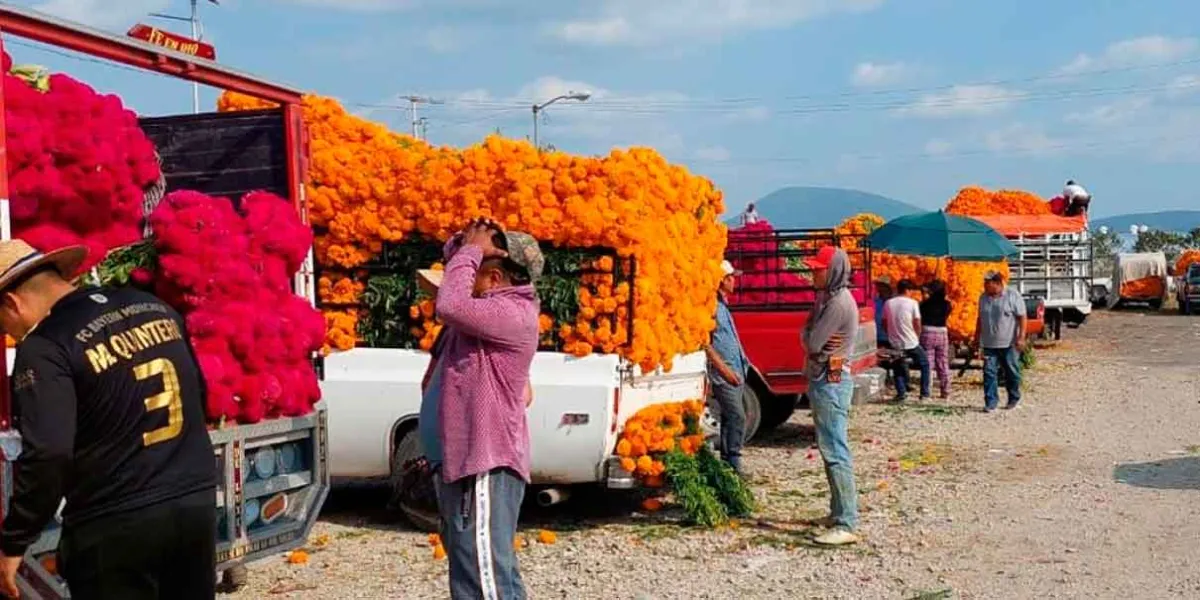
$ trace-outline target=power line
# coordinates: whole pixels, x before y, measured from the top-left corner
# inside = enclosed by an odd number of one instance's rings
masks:
[[[959,151],[945,152],[927,152],[904,154],[859,153],[841,153],[836,158],[858,161],[871,161],[942,160],[987,155],[987,156],[1010,157],[1033,156],[1059,150],[1079,150],[1180,141],[1200,142],[1195,135],[1171,135],[1124,139],[1095,139],[1088,141],[1084,138],[1068,141],[1014,148],[976,148]],[[708,164],[726,166],[738,166],[750,164],[814,164],[828,161],[831,156],[825,155],[818,157],[736,157],[725,159],[706,159],[698,158],[690,159],[686,162],[696,164]]]
[[[595,110],[599,107],[622,107],[637,108],[656,107],[665,108],[688,107],[705,107],[729,110],[742,110],[748,107],[732,105],[752,104],[779,101],[788,102],[879,97],[883,96],[928,94],[966,88],[992,87],[1049,81],[1066,81],[1099,76],[1170,68],[1196,64],[1200,64],[1200,57],[1161,63],[1089,70],[1072,73],[1061,73],[943,85],[873,90],[834,91],[816,94],[786,95],[777,97],[753,96],[708,99],[698,98],[683,98],[671,100],[609,98],[595,98],[589,104],[589,110]],[[468,107],[523,107],[529,103],[524,100],[507,100],[459,98],[447,100],[447,104]],[[398,105],[354,103],[366,107],[399,109],[404,107]]]

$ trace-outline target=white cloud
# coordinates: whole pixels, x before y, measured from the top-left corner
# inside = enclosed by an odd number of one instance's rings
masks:
[[[169,4],[168,0],[50,0],[33,4],[32,9],[65,19],[104,29],[115,30],[124,30],[146,17],[149,13],[163,11]]]
[[[937,138],[928,140],[924,146],[925,154],[935,157],[945,156],[954,150],[954,143],[944,139]]]
[[[1193,37],[1183,37],[1175,38],[1158,35],[1152,35],[1119,41],[1107,46],[1101,54],[1094,56],[1086,53],[1077,55],[1071,62],[1061,68],[1062,73],[1074,73],[1128,67],[1175,61],[1194,55],[1200,50],[1200,40]]]
[[[947,92],[926,94],[913,103],[896,110],[896,114],[924,118],[941,118],[991,115],[1005,111],[1022,98],[1020,93],[996,85],[960,85],[950,88]]]
[[[1192,74],[1179,75],[1171,81],[1165,94],[1168,98],[1177,98],[1191,95],[1200,91],[1200,75]]]
[[[1064,118],[1066,122],[1080,124],[1092,127],[1111,127],[1163,115],[1171,104],[1178,105],[1178,100],[1200,92],[1200,76],[1193,74],[1184,74],[1176,77],[1161,89],[1097,106],[1087,110],[1068,113]]]
[[[723,162],[728,161],[731,157],[731,152],[723,146],[719,145],[702,147],[695,151],[695,157],[701,160],[715,162]]]
[[[1066,122],[1095,127],[1100,126],[1110,126],[1128,122],[1141,114],[1154,103],[1150,96],[1140,96],[1122,100],[1114,103],[1098,106],[1088,110],[1069,113],[1063,118]]]
[[[1004,128],[991,131],[984,135],[984,144],[987,149],[998,154],[1017,154],[1025,156],[1047,156],[1060,153],[1064,148],[1062,141],[1049,137],[1042,128],[1021,123],[1014,123]]]
[[[592,14],[550,24],[547,30],[551,35],[569,43],[584,45],[611,46],[615,45],[634,46],[664,45],[689,40],[717,40],[746,31],[784,29],[803,21],[837,13],[870,11],[883,4],[883,0],[658,0],[654,3],[635,0],[600,0]]]
[[[885,63],[864,62],[857,64],[850,79],[853,85],[860,87],[879,87],[896,85],[905,82],[914,76],[918,70],[915,66],[900,62]]]

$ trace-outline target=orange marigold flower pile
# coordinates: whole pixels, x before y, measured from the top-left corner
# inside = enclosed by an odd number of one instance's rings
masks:
[[[579,320],[560,332],[564,346],[573,354],[617,351],[646,370],[668,366],[673,356],[698,350],[714,326],[715,290],[721,276],[719,266],[726,242],[726,228],[718,218],[724,210],[722,195],[709,180],[668,162],[652,148],[615,150],[605,157],[586,157],[557,152],[540,152],[527,142],[493,136],[465,149],[436,148],[347,113],[334,99],[306,95],[302,113],[311,138],[310,219],[316,230],[315,257],[322,270],[343,269],[345,275],[331,275],[322,288],[348,299],[362,290],[339,280],[380,253],[384,244],[415,234],[442,242],[476,216],[487,216],[562,248],[612,248],[621,260],[636,260],[634,288],[590,281],[586,302],[581,292]],[[339,350],[353,347],[356,337],[354,311],[327,311],[328,345]],[[267,108],[269,103],[226,91],[217,104],[221,111]],[[628,332],[627,321],[632,318],[632,340],[621,339]],[[633,310],[620,312],[631,294]]]
[[[888,276],[894,285],[901,279],[908,279],[921,286],[938,278],[947,283],[947,299],[954,305],[947,324],[952,340],[967,341],[973,339],[978,317],[978,300],[983,292],[983,277],[989,271],[997,271],[1009,278],[1008,262],[965,262],[925,257],[896,255],[876,251],[872,256],[872,277]],[[1050,214],[1048,203],[1037,195],[1023,191],[1003,190],[994,192],[978,187],[964,187],[950,200],[945,209],[948,213],[970,216],[1005,214],[1031,215]],[[881,223],[882,219],[873,215],[854,215],[838,226],[838,231],[854,232],[873,223]]]
[[[969,216],[1006,215],[1035,215],[1052,214],[1047,201],[1033,193],[1016,190],[1005,190],[991,191],[975,186],[969,186],[961,189],[945,208],[947,213]]]
[[[1185,275],[1190,265],[1200,263],[1200,249],[1185,249],[1180,255],[1175,264],[1174,271],[1175,274],[1181,276]]]
[[[1162,299],[1165,295],[1164,282],[1162,278],[1153,276],[1125,282],[1120,285],[1120,296],[1123,298],[1136,299]]]
[[[683,402],[659,404],[644,408],[627,420],[616,447],[616,453],[621,461],[622,468],[636,475],[649,487],[662,487],[665,469],[662,459],[663,455],[677,448],[689,456],[696,454],[704,444],[704,436],[699,427],[700,420],[704,410],[704,403],[698,399]]]

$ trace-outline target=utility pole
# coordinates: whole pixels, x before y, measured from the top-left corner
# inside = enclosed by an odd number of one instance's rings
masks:
[[[416,139],[424,141],[428,141],[427,131],[429,120],[425,117],[420,117],[418,120],[418,128],[419,136],[416,136]]]
[[[418,105],[423,104],[437,105],[444,104],[444,102],[433,98],[414,95],[400,96],[400,99],[409,102],[409,108],[411,127],[411,133],[414,138],[421,139],[419,134],[421,118],[418,117]]]

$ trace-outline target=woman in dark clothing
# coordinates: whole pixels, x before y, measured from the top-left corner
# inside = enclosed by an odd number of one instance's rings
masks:
[[[920,303],[920,312],[922,331],[919,341],[933,364],[939,386],[940,396],[943,400],[949,397],[950,384],[949,355],[949,343],[947,323],[952,307],[951,303],[946,299],[945,283],[936,279],[929,285],[926,299]]]

